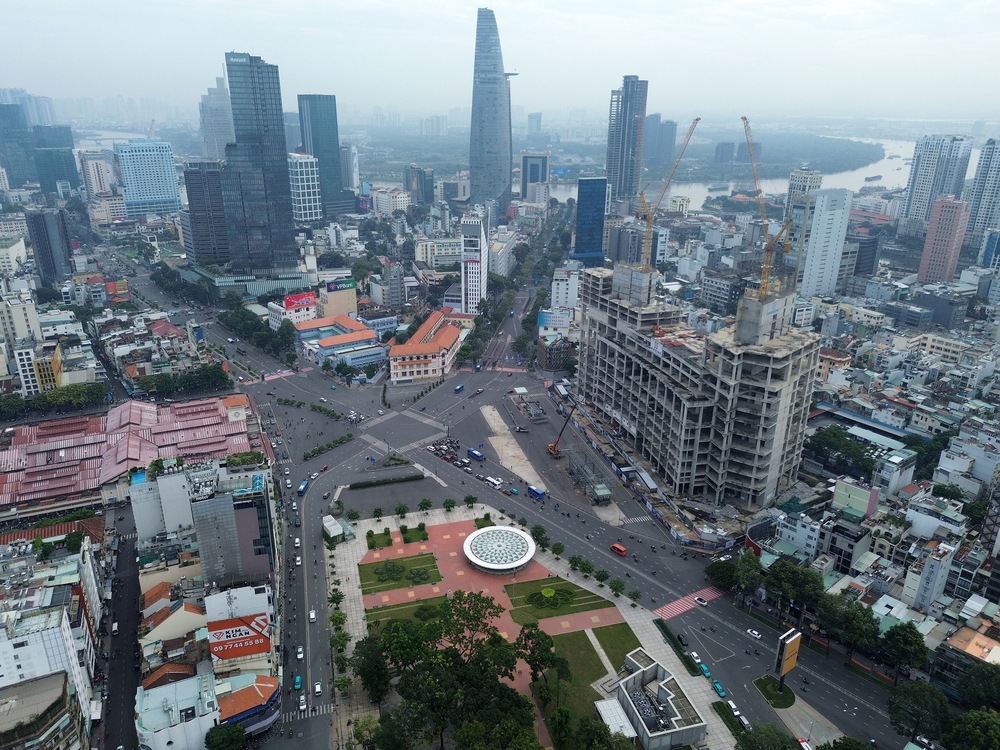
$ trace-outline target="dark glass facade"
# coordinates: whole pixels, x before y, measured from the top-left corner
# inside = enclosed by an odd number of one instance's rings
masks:
[[[233,271],[265,275],[274,270],[291,270],[297,268],[298,253],[293,237],[292,205],[278,68],[265,62],[259,57],[234,52],[225,54],[234,128],[235,142],[226,146],[226,163],[221,182],[230,251],[230,266]]]
[[[336,97],[332,95],[298,95],[299,120],[302,146],[302,151],[318,159],[318,172],[324,215],[328,218],[333,218],[337,213],[338,200],[342,189],[341,178],[340,148]]]
[[[609,193],[612,201],[634,197],[638,195],[643,166],[642,158],[645,133],[648,82],[633,75],[625,75],[622,88],[612,91],[609,113],[608,141],[606,167]]]
[[[0,164],[6,171],[11,188],[21,188],[25,183],[36,179],[36,173],[32,150],[32,138],[22,106],[18,104],[0,104]]]
[[[61,209],[46,209],[39,211],[28,211],[25,216],[34,255],[36,268],[44,286],[50,286],[69,277],[72,271],[70,242],[66,222],[65,211]]]
[[[188,200],[187,225],[188,234],[184,239],[185,247],[192,261],[199,266],[215,265],[222,269],[229,260],[230,256],[222,193],[222,163],[216,159],[188,163],[185,167],[184,178]]]
[[[491,201],[496,201],[501,212],[506,212],[511,196],[512,143],[509,81],[504,70],[499,34],[493,10],[479,7],[477,21],[470,142],[470,194],[472,203],[485,205]]]
[[[581,262],[587,267],[602,267],[604,262],[603,241],[608,182],[605,178],[580,178],[578,182],[576,213],[575,244],[570,258]]]

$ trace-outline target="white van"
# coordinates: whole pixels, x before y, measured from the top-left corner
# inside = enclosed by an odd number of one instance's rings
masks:
[[[113,636],[118,634],[119,630],[119,624],[116,620],[112,625],[112,629],[111,632]]]
[[[494,489],[499,489],[503,484],[501,480],[488,476],[485,478],[485,482]]]
[[[734,717],[740,717],[740,712],[735,704],[732,700],[728,700],[726,704],[732,713]]]

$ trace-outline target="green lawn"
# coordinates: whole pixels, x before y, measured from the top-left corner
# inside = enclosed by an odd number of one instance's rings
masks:
[[[437,609],[446,599],[445,595],[397,605],[373,608],[366,610],[367,618],[371,628],[375,628],[379,624],[383,625],[390,620],[399,620],[416,619],[414,615],[418,609],[424,606]]]
[[[477,529],[480,529],[496,525],[491,518],[489,518],[485,515],[481,517],[478,517],[474,519]]]
[[[367,545],[370,550],[385,548],[392,546],[392,540],[390,531],[386,531],[381,533],[372,533],[366,535]]]
[[[572,680],[558,684],[559,700],[554,699],[543,711],[546,721],[557,705],[566,705],[574,714],[574,724],[579,717],[595,715],[594,701],[600,698],[599,694],[591,688],[590,684],[605,675],[606,671],[585,632],[579,631],[554,636],[555,652],[568,660],[572,674]],[[557,678],[551,670],[548,674],[548,682],[555,697],[557,687]]]
[[[433,554],[428,553],[420,555],[358,565],[363,594],[377,593],[417,585],[437,583],[442,579]],[[398,571],[398,578],[392,577],[380,581],[379,570],[385,571],[387,565]],[[421,570],[426,571],[426,579],[412,579],[407,576],[412,570]]]
[[[783,692],[778,693],[778,688],[780,684],[779,680],[770,675],[765,675],[753,681],[753,683],[773,708],[787,708],[794,704],[795,700],[795,695],[787,680]]]
[[[626,622],[617,624],[605,626],[593,629],[594,634],[612,664],[617,670],[624,662],[625,655],[641,645],[631,628]]]
[[[533,623],[551,617],[607,608],[614,606],[610,601],[573,583],[557,577],[505,585],[505,591],[512,604],[511,617],[517,623],[523,625]],[[570,601],[555,609],[547,607],[537,607],[527,601],[529,595],[543,589],[550,589],[567,591],[572,595]]]

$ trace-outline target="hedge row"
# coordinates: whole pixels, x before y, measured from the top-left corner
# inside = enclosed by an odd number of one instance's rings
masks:
[[[423,474],[411,474],[402,476],[359,481],[348,485],[348,489],[360,489],[384,485],[421,480],[425,478]]]

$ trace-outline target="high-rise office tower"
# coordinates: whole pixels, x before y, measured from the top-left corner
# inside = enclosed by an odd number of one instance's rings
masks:
[[[475,315],[479,313],[482,300],[487,292],[489,261],[489,245],[487,233],[487,218],[479,213],[473,213],[463,217],[461,221],[462,251],[461,269],[462,273],[462,313]]]
[[[200,100],[199,109],[200,133],[203,145],[203,155],[209,159],[224,159],[226,145],[235,141],[230,96],[223,77],[217,77],[215,87],[210,87]]]
[[[358,154],[357,148],[350,144],[342,144],[340,151],[341,177],[341,183],[345,191],[357,191],[360,187],[360,178]]]
[[[533,135],[537,135],[541,133],[542,125],[542,112],[534,112],[527,115],[527,133],[529,136]]]
[[[321,220],[323,216],[319,171],[319,163],[316,157],[306,154],[289,153],[288,158],[288,164],[292,203],[293,217],[294,221],[301,223],[313,222]]]
[[[342,195],[343,186],[336,97],[332,95],[298,95],[298,101],[302,151],[317,158],[319,165],[319,178],[324,212],[327,218],[332,218],[338,214],[353,211],[353,196],[346,196]]]
[[[822,186],[822,173],[816,170],[802,168],[794,170],[790,175],[784,208],[784,219],[788,220],[790,213],[791,202],[798,197],[812,190],[819,190]]]
[[[51,286],[68,278],[72,272],[71,252],[70,241],[67,228],[65,211],[61,209],[46,209],[26,212],[26,218],[36,269],[44,286]]]
[[[797,291],[803,297],[831,294],[836,290],[849,220],[852,191],[845,189],[820,189],[801,195],[792,201],[790,208],[790,232],[791,249],[785,260],[788,265],[794,264],[797,269]]]
[[[719,164],[729,164],[735,159],[736,145],[734,142],[721,142],[716,144],[714,159],[714,163]]]
[[[424,203],[431,203],[434,199],[434,173],[432,168],[425,168],[415,164],[410,164],[404,170],[403,187],[410,195],[411,204]]]
[[[579,178],[578,183],[575,233],[573,249],[569,259],[581,262],[586,267],[598,267],[604,264],[604,226],[608,196],[608,180],[604,178]]]
[[[295,270],[298,264],[298,251],[294,241],[290,183],[278,68],[257,57],[244,53],[231,52],[225,55],[233,118],[235,142],[226,146],[226,163],[222,175],[223,199],[229,236],[230,266],[237,271],[247,273],[268,273],[274,270]]]
[[[526,201],[528,194],[528,185],[549,182],[551,153],[547,152],[521,152],[520,190],[520,198]]]
[[[65,180],[74,191],[81,186],[80,178],[73,149],[74,145],[72,131],[69,126],[47,126],[37,125],[32,128],[34,146],[33,157],[40,186],[42,193],[57,193],[57,183]]]
[[[22,106],[18,104],[0,104],[0,164],[6,171],[11,188],[20,188],[26,183],[36,179],[36,173],[32,150],[32,138]]]
[[[978,258],[977,264],[985,268],[991,268],[1000,270],[1000,228],[992,228],[984,231]]]
[[[638,195],[643,164],[642,159],[645,133],[648,81],[640,80],[636,75],[625,75],[621,89],[612,90],[610,103],[606,165],[609,200],[614,201],[633,198]]]
[[[211,265],[221,268],[227,264],[230,256],[221,182],[222,160],[191,161],[185,165],[184,178],[189,209],[182,213],[182,225],[185,231],[184,246],[189,258],[197,265],[203,267]]]
[[[499,34],[493,11],[486,8],[478,9],[474,70],[469,159],[471,203],[484,205],[495,200],[501,213],[508,209],[511,193],[512,141],[509,79],[504,70]]]
[[[954,278],[969,219],[967,204],[950,196],[939,196],[933,204],[918,273],[918,283],[949,283]]]
[[[1000,145],[997,140],[991,138],[986,141],[981,150],[974,179],[965,197],[969,211],[969,220],[966,235],[966,244],[977,247],[982,243],[983,234],[986,229],[1000,226]]]
[[[114,152],[123,188],[126,214],[130,217],[136,217],[151,213],[170,213],[180,210],[180,200],[171,146],[167,142],[148,139],[131,139],[125,143],[115,143]]]
[[[740,142],[737,146],[735,159],[738,164],[750,164],[750,151],[747,142]],[[753,144],[754,156],[759,165],[762,161],[762,144],[755,140]]]
[[[113,165],[114,161],[114,153],[108,149],[100,151],[84,151],[79,154],[84,187],[87,193],[88,198],[92,198],[100,193],[110,193],[116,184]]]
[[[645,130],[645,140],[643,150],[643,157],[644,163],[648,168],[656,170],[668,170],[673,165],[677,132],[677,125],[675,121],[661,119],[661,114],[655,113],[646,117]]]
[[[899,230],[905,236],[923,236],[926,231],[932,208],[938,197],[942,195],[961,196],[971,154],[971,142],[963,136],[933,135],[920,138],[915,146],[907,188],[907,197]]]
[[[848,235],[846,239],[847,243],[854,243],[858,246],[858,250],[853,275],[862,276],[874,275],[878,268],[882,245],[881,236],[877,235]]]

